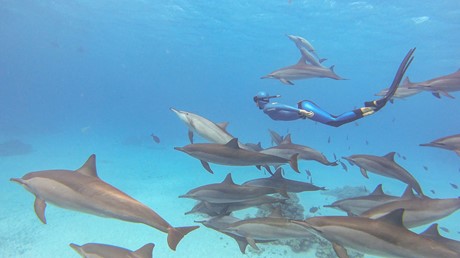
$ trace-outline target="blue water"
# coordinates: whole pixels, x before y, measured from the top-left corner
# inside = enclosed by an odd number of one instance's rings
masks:
[[[228,121],[230,133],[244,142],[261,142],[264,147],[271,146],[267,128],[285,134],[290,131],[294,142],[310,146],[321,151],[329,158],[360,154],[383,155],[393,150],[405,157],[395,160],[416,177],[427,194],[437,198],[452,198],[460,195],[449,183],[460,184],[459,158],[451,151],[417,146],[438,138],[459,133],[459,94],[454,92],[455,99],[437,99],[427,92],[390,104],[376,114],[338,128],[334,128],[308,121],[279,122],[271,120],[255,107],[251,97],[261,90],[283,95],[279,102],[293,105],[303,99],[309,99],[336,115],[360,106],[390,84],[400,62],[410,48],[417,47],[414,60],[407,72],[412,81],[422,81],[455,72],[459,68],[460,6],[456,0],[423,2],[415,1],[295,1],[96,1],[60,1],[0,0],[0,142],[17,139],[33,147],[29,154],[0,156],[1,207],[0,212],[0,257],[79,257],[67,244],[93,242],[107,243],[135,249],[148,242],[155,242],[154,257],[242,257],[233,240],[203,227],[185,237],[175,253],[168,249],[163,234],[146,226],[106,219],[48,206],[47,213],[48,225],[42,225],[33,212],[33,196],[19,186],[8,181],[12,177],[19,177],[31,171],[59,168],[76,169],[93,153],[97,154],[99,174],[101,178],[151,207],[175,226],[193,225],[196,217],[183,215],[195,202],[176,198],[190,189],[203,184],[219,182],[231,171],[237,183],[264,175],[255,169],[212,165],[216,175],[206,173],[198,161],[172,148],[188,144],[187,128],[168,108],[173,107],[201,115],[215,122]],[[299,35],[309,40],[339,75],[350,80],[312,79],[295,81],[295,86],[282,85],[279,81],[259,78],[274,70],[298,61],[298,51],[285,34]],[[315,183],[333,189],[344,185],[374,187],[381,182],[391,194],[400,194],[405,187],[402,183],[371,174],[369,180],[362,177],[355,166],[346,173],[338,167],[327,167],[303,161],[300,167],[312,170]],[[442,232],[447,238],[460,239],[459,214],[454,214],[438,223],[450,229],[450,233]],[[325,204],[324,196],[318,193],[301,193],[300,197],[306,208]],[[248,254],[255,257],[282,257],[283,247],[273,246],[274,253]],[[298,175],[289,170],[287,176],[293,179],[305,180],[305,174]],[[154,143],[150,137],[151,132],[160,137],[160,144]],[[315,257],[310,254],[287,254],[293,257]],[[339,214],[322,208],[321,215]]]

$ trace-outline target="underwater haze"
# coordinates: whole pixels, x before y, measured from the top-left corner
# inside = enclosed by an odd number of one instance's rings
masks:
[[[456,72],[460,66],[460,6],[457,0],[421,1],[256,0],[252,1],[155,0],[109,1],[70,0],[64,1],[0,0],[0,202],[0,257],[80,257],[68,244],[103,243],[135,250],[148,243],[155,243],[153,257],[336,257],[333,251],[316,252],[321,248],[331,250],[330,246],[296,248],[284,244],[259,243],[259,252],[248,245],[245,255],[241,253],[235,241],[226,235],[202,226],[186,235],[175,251],[169,249],[165,234],[146,225],[105,218],[48,205],[46,211],[47,225],[41,223],[34,211],[34,196],[9,178],[19,178],[32,171],[59,169],[77,170],[92,154],[96,154],[98,174],[101,179],[149,207],[175,227],[198,225],[202,215],[183,215],[194,206],[195,201],[177,197],[198,186],[220,182],[231,172],[236,184],[269,175],[253,166],[242,167],[211,164],[214,174],[208,173],[198,160],[173,148],[190,144],[187,127],[169,108],[192,112],[215,122],[229,122],[227,131],[244,143],[260,143],[265,148],[272,146],[269,129],[284,135],[290,133],[294,143],[305,145],[321,151],[330,161],[358,153],[380,156],[396,151],[396,162],[407,170],[418,180],[426,195],[432,198],[456,198],[460,196],[460,158],[454,151],[418,146],[440,138],[460,133],[460,93],[453,91],[438,98],[428,91],[388,104],[377,113],[339,127],[334,127],[305,119],[290,121],[275,121],[258,109],[252,98],[260,91],[282,95],[275,101],[294,106],[301,100],[311,100],[332,114],[337,115],[363,106],[364,102],[381,98],[374,95],[390,85],[401,61],[410,49],[416,47],[415,56],[405,75],[413,82],[420,82]],[[400,196],[407,184],[369,172],[369,179],[363,178],[358,167],[347,164],[348,172],[340,166],[327,166],[309,161],[299,161],[300,175],[285,165],[285,177],[326,187],[327,191],[297,193],[305,217],[347,214],[322,206],[365,189],[370,192],[379,184],[383,184],[386,193]],[[300,57],[299,51],[287,35],[301,36],[311,43],[320,57],[328,58],[322,64],[327,67],[334,65],[334,71],[346,80],[317,78],[294,80],[295,85],[286,85],[275,79],[260,79],[278,68],[296,64]],[[438,221],[443,236],[460,241],[460,212],[455,213]],[[255,215],[257,209],[240,210],[234,215],[241,219]],[[418,233],[426,229],[427,225],[410,229]],[[195,142],[208,142],[195,134]],[[151,138],[152,134],[160,139],[158,143]],[[304,171],[311,171],[311,179]]]

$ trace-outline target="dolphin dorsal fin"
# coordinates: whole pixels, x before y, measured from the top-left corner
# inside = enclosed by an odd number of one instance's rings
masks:
[[[421,233],[419,234],[423,236],[434,237],[441,237],[441,236],[438,229],[438,223],[435,223],[430,226],[424,231]]]
[[[136,257],[143,258],[152,258],[152,252],[155,245],[153,243],[149,243],[147,244],[132,253],[136,256],[134,257],[138,258]]]
[[[283,139],[281,143],[279,144],[292,144],[291,135],[289,132]]]
[[[229,123],[227,122],[223,122],[215,124],[223,130],[225,131],[228,129],[226,129]]]
[[[404,192],[401,197],[402,198],[406,199],[410,199],[415,198],[415,196],[412,190],[412,187],[411,186],[407,186]]]
[[[98,177],[96,167],[96,158],[95,154],[92,154],[84,164],[84,165],[75,171],[76,172],[87,176]]]
[[[271,178],[276,179],[283,179],[284,177],[282,175],[283,169],[282,167],[278,167],[275,172],[271,177]]]
[[[272,210],[268,217],[273,218],[283,218],[281,210],[281,209],[279,206],[273,209]]]
[[[376,220],[382,221],[398,226],[404,227],[403,222],[403,217],[404,209],[396,209],[382,217],[381,217]]]
[[[377,195],[385,195],[385,193],[383,191],[382,184],[379,184],[370,195],[376,196]]]
[[[226,144],[224,144],[228,147],[236,149],[240,149],[238,143],[238,138],[234,138],[232,139]]]
[[[298,61],[296,65],[305,65],[307,60],[306,58],[302,53],[301,51],[302,56],[301,57]]]
[[[407,85],[407,86],[411,84],[411,82],[408,76],[407,75],[403,81],[402,85]]]
[[[395,152],[391,152],[383,156],[385,158],[389,160],[394,162],[394,157],[396,153]]]
[[[235,184],[232,178],[231,173],[228,173],[226,177],[223,181],[222,183],[224,184],[228,184],[235,185]]]

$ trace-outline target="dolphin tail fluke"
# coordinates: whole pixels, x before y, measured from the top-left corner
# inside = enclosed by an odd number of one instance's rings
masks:
[[[172,227],[168,228],[168,234],[167,241],[170,248],[175,251],[178,244],[185,235],[194,230],[200,227],[198,226],[191,226],[189,227],[180,227],[174,228]]]

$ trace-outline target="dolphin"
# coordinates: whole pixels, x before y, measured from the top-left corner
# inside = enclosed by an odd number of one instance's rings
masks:
[[[420,146],[424,146],[435,147],[449,150],[454,151],[459,157],[460,155],[460,134],[456,134],[456,135],[447,136],[442,138],[437,139],[429,143],[424,144],[420,144]]]
[[[232,135],[227,132],[228,122],[218,124],[211,121],[203,117],[193,113],[185,111],[181,111],[174,108],[170,108],[189,128],[188,134],[190,142],[193,144],[193,136],[194,132],[200,135],[200,136],[213,143],[225,144],[234,138]],[[245,149],[249,150],[251,149],[239,142],[238,143],[239,147]]]
[[[210,184],[201,186],[193,189],[187,192],[186,194],[179,196],[179,198],[190,198],[202,201],[219,204],[233,203],[240,202],[244,202],[256,199],[260,197],[268,194],[279,193],[284,197],[289,198],[285,190],[279,190],[267,187],[262,187],[239,185],[235,184],[232,177],[230,172],[221,183]]]
[[[272,176],[268,178],[261,178],[247,181],[241,185],[261,186],[265,187],[269,187],[277,189],[284,190],[288,192],[292,192],[297,193],[307,191],[312,191],[325,190],[325,187],[319,187],[315,185],[305,182],[298,181],[287,179],[282,176],[282,168],[278,168]]]
[[[397,209],[403,209],[405,210],[403,218],[404,225],[409,228],[416,227],[428,224],[448,216],[456,211],[460,209],[460,198],[433,199],[426,196],[420,197],[413,196],[412,197],[399,200],[397,200],[380,205],[368,210],[360,215],[360,216],[373,219],[381,217]]]
[[[392,97],[389,101],[392,103],[394,102],[394,99],[404,99],[411,96],[415,95],[423,91],[422,89],[418,88],[413,88],[413,85],[416,85],[416,83],[412,83],[409,78],[410,77],[406,77],[401,85],[400,84],[396,91]],[[386,96],[388,91],[388,88],[383,90],[376,94],[374,95],[377,96]]]
[[[276,146],[275,146],[259,151],[259,153],[267,154],[276,156],[288,159],[294,154],[298,154],[297,160],[313,160],[318,162],[324,165],[331,166],[335,166],[339,163],[329,161],[322,153],[314,149],[307,146],[297,144],[293,144],[291,138],[290,133],[284,137],[282,142]]]
[[[447,246],[453,250],[460,253],[460,241],[453,240],[445,237],[441,236],[438,230],[438,225],[439,224],[435,223],[428,228],[423,232],[420,235],[434,240],[443,244]]]
[[[460,91],[460,69],[455,72],[447,75],[438,77],[422,82],[420,82],[415,85],[410,86],[410,88],[417,88],[432,92],[435,97],[440,98],[440,93],[450,98],[455,98],[448,92]]]
[[[350,216],[360,216],[364,212],[374,207],[403,198],[407,198],[408,193],[410,192],[410,195],[413,196],[412,189],[410,186],[407,187],[405,192],[402,197],[399,197],[385,194],[382,188],[382,184],[379,184],[374,190],[371,194],[365,196],[361,196],[350,198],[348,198],[336,201],[330,205],[323,205],[326,207],[335,208],[346,212]]]
[[[302,37],[293,35],[286,35],[287,37],[295,43],[296,47],[300,49],[304,48],[314,55],[318,60],[323,61],[326,59],[320,59],[316,51],[310,42]]]
[[[460,253],[453,250],[441,243],[414,233],[403,226],[402,218],[404,210],[398,209],[381,218],[375,220],[361,217],[331,216],[320,216],[309,218],[304,221],[292,221],[303,226],[311,232],[324,238],[331,242],[338,257],[343,258],[348,257],[346,248],[351,248],[366,254],[388,257],[425,258],[439,257],[448,258],[460,257]]]
[[[283,84],[290,85],[294,85],[293,80],[307,79],[312,78],[329,78],[337,80],[345,80],[345,79],[336,74],[334,70],[334,65],[328,68],[322,66],[318,66],[312,65],[306,63],[306,57],[302,56],[296,64],[289,66],[281,68],[272,72],[267,75],[261,77],[261,79],[272,78],[280,80]]]
[[[227,227],[221,230],[221,231],[234,234],[245,238],[251,247],[259,251],[255,240],[268,240],[291,239],[304,239],[309,238],[313,235],[309,231],[302,226],[292,222],[292,220],[282,217],[279,209],[275,209],[268,217],[264,217],[252,218],[238,221],[231,224]]]
[[[387,177],[396,179],[401,181],[407,184],[413,188],[418,194],[423,196],[422,190],[419,184],[415,178],[406,170],[395,162],[394,159],[395,152],[391,152],[383,156],[364,155],[360,154],[354,155],[347,157],[342,157],[346,160],[352,165],[357,165],[360,169],[361,172],[364,177],[368,178],[367,171],[371,172]]]
[[[41,221],[46,225],[45,210],[47,202],[63,208],[74,210],[99,216],[113,218],[136,223],[140,223],[148,225],[168,234],[168,244],[171,249],[175,250],[178,243],[186,234],[199,227],[195,226],[174,228],[166,221],[155,212],[148,207],[100,179],[97,174],[96,167],[96,157],[93,153],[83,166],[75,171],[67,170],[47,170],[29,173],[20,178],[10,178],[11,181],[19,183],[27,190],[35,195],[34,207],[36,214]]]
[[[262,166],[268,167],[269,166],[278,166],[287,163],[289,163],[293,170],[299,173],[297,162],[297,155],[292,155],[290,159],[252,151],[245,150],[239,147],[237,138],[234,138],[226,144],[205,143],[195,144],[190,144],[183,147],[175,147],[175,149],[186,153],[187,154],[200,160],[203,166],[208,172],[213,173],[213,172],[208,163],[209,162],[223,165],[236,166],[255,166],[259,168]]]
[[[152,252],[155,244],[151,243],[147,244],[135,251],[133,251],[123,248],[111,245],[102,244],[94,243],[88,243],[81,246],[71,243],[70,246],[72,248],[83,257],[111,258],[152,258]]]
[[[205,201],[201,201],[196,204],[191,210],[185,213],[185,215],[195,213],[199,213],[206,214],[210,216],[217,216],[229,214],[232,212],[252,207],[260,206],[266,204],[270,204],[283,202],[287,199],[278,198],[270,196],[261,196],[255,199],[245,200],[240,202],[220,203],[212,203]]]
[[[219,232],[227,235],[233,238],[237,243],[239,247],[242,254],[245,254],[245,251],[248,244],[249,244],[245,237],[242,237],[238,235],[231,233],[221,231],[229,226],[229,225],[239,221],[241,220],[230,215],[226,216],[221,216],[213,217],[203,220],[199,221],[195,221],[195,222],[200,223],[207,227],[215,230]],[[255,244],[256,243],[265,243],[274,241],[276,240],[262,240],[254,239]]]

